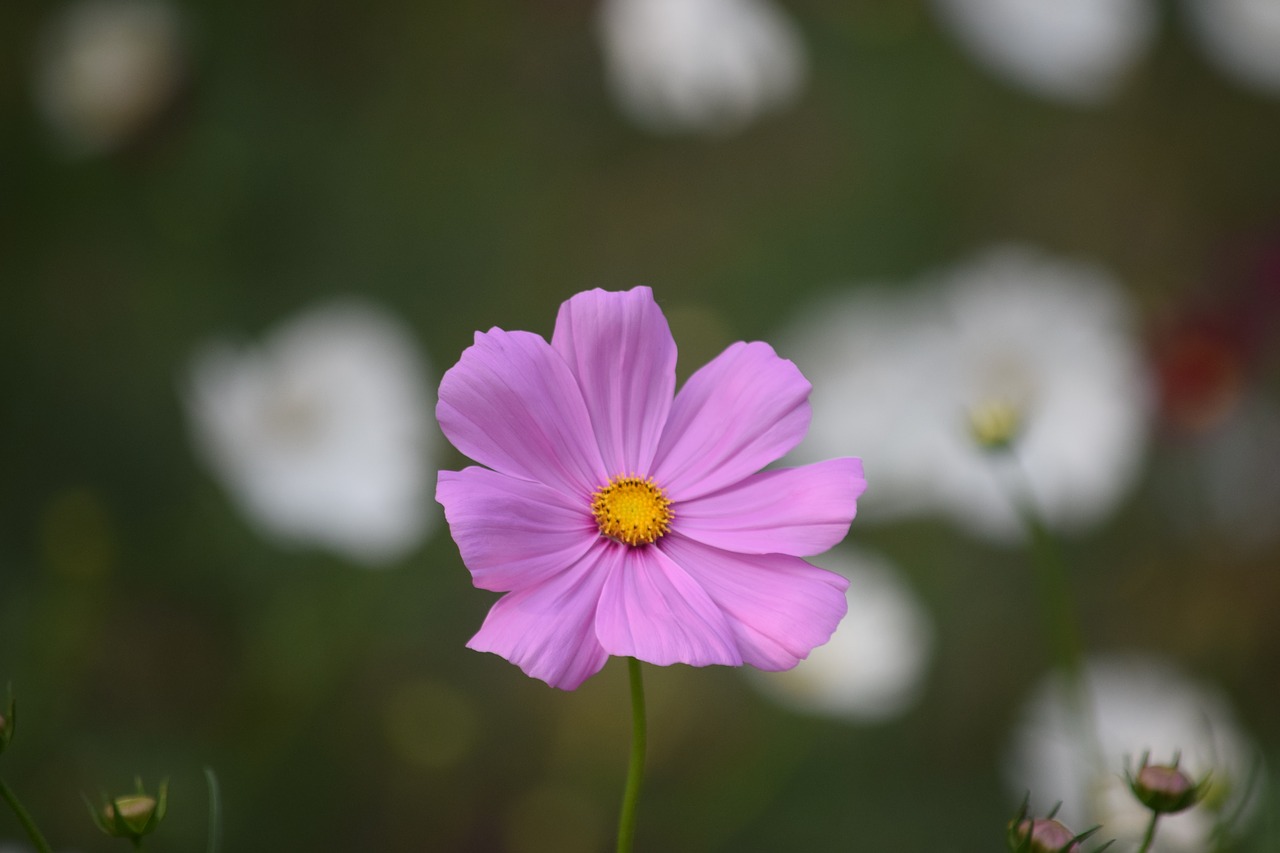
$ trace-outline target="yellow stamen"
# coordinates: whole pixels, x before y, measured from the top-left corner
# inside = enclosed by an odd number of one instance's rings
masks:
[[[990,450],[1003,450],[1011,446],[1017,438],[1023,425],[1022,411],[1016,405],[1006,400],[992,399],[970,409],[969,414],[969,426],[971,434],[980,447]]]
[[[594,493],[591,508],[602,535],[632,546],[651,544],[668,531],[673,515],[666,493],[649,478],[644,479],[634,476],[619,476],[611,479],[608,485],[602,487]]]

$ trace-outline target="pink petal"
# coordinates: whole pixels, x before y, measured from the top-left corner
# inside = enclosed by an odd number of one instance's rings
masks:
[[[466,645],[471,649],[497,654],[520,667],[526,674],[561,689],[572,690],[602,668],[608,656],[595,635],[596,611],[606,574],[600,565],[604,541],[570,569],[552,577],[543,583],[504,595],[494,604],[479,631]]]
[[[844,538],[856,513],[856,502],[866,486],[861,460],[854,458],[841,458],[796,468],[763,471],[715,493],[677,504],[674,508],[674,529],[701,543],[734,552],[755,554],[776,553],[803,556],[818,554],[828,550]]]
[[[675,501],[691,500],[739,481],[777,459],[796,446],[807,431],[810,418],[808,398],[811,387],[794,364],[777,356],[767,343],[735,343],[692,376],[677,394],[659,446],[653,477]]]
[[[842,576],[813,566],[798,557],[779,554],[744,555],[709,547],[674,533],[661,539],[661,547],[674,562],[679,564],[706,592],[727,617],[745,663],[770,671],[789,669],[830,638],[847,609],[846,589],[849,582]]]
[[[435,498],[442,504],[453,537],[477,587],[497,591],[512,591],[538,584],[576,564],[600,535],[585,499],[576,503],[548,486],[478,467],[469,467],[459,472],[441,471]]]
[[[610,654],[633,657],[658,665],[682,663],[698,666],[715,664],[740,665],[742,661],[729,626],[720,610],[701,587],[657,548],[650,546],[635,548],[618,543],[608,543],[605,562],[608,566],[608,577],[602,590],[596,618],[596,632],[601,644]]]
[[[440,386],[436,415],[445,434],[457,449],[481,464],[511,476],[544,483],[571,495],[589,495],[608,479],[580,389],[569,367],[542,337],[526,332],[495,330],[476,334],[474,345],[466,349],[456,365],[445,373]]]
[[[648,475],[672,401],[675,385],[676,346],[665,318],[647,286],[620,293],[595,290],[576,295],[561,306],[551,344],[573,370],[579,382],[608,473]]]

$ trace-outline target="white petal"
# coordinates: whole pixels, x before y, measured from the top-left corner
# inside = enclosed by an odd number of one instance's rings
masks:
[[[844,548],[813,561],[848,578],[848,611],[828,643],[816,648],[792,670],[777,673],[748,670],[753,682],[776,701],[800,711],[864,722],[875,722],[894,718],[910,708],[919,697],[932,649],[933,625],[919,600],[893,568],[877,557]]]
[[[1154,35],[1156,20],[1153,0],[935,0],[939,12],[975,57],[1016,84],[1049,98],[1086,103],[1103,99],[1115,89],[1131,66],[1135,64]]]
[[[428,454],[436,441],[422,358],[409,334],[394,318],[368,305],[350,300],[313,309],[275,331],[259,348],[211,345],[194,358],[187,398],[197,448],[248,517],[266,533],[283,541],[321,545],[364,563],[381,563],[396,559],[419,543],[438,515],[429,501]]]
[[[1118,837],[1121,848],[1139,842],[1150,816],[1123,784],[1126,761],[1131,769],[1148,750],[1152,763],[1169,763],[1178,752],[1181,766],[1196,781],[1208,773],[1227,789],[1226,813],[1240,805],[1256,753],[1239,729],[1229,702],[1217,688],[1191,679],[1166,660],[1126,654],[1092,660],[1086,668],[1086,684],[1104,766],[1098,767],[1090,759],[1091,748],[1080,742],[1080,729],[1073,716],[1061,680],[1051,676],[1038,685],[1024,706],[1013,740],[1006,774],[1011,793],[1033,792],[1033,808],[1047,809],[1060,800],[1063,822],[1073,827],[1104,823],[1107,838]],[[1161,819],[1155,850],[1161,853],[1196,853],[1208,849],[1215,818],[1205,804]]]
[[[609,83],[620,106],[635,122],[652,131],[720,133],[733,132],[760,115],[780,107],[796,95],[805,75],[805,54],[795,25],[768,0],[603,0],[598,23]]]
[[[853,453],[864,458],[871,488],[859,503],[863,521],[941,512],[976,534],[1004,542],[1018,539],[1021,529],[1010,495],[1019,482],[1002,460],[981,450],[970,433],[969,412],[996,401],[1020,411],[1024,425],[1015,449],[1041,513],[1057,528],[1082,529],[1105,519],[1126,495],[1140,471],[1148,426],[1150,391],[1122,289],[1102,270],[1089,264],[1059,260],[1028,249],[1003,246],[932,277],[905,294],[862,289],[815,306],[792,326],[781,348],[813,382],[813,428],[799,455],[806,460]]]
[[[1237,81],[1274,95],[1280,95],[1280,3],[1275,0],[1186,0],[1188,20],[1210,59]]]
[[[157,0],[85,0],[70,6],[50,24],[43,37],[35,81],[36,99],[44,115],[71,154],[90,154],[117,148],[129,142],[171,102],[184,82],[187,63],[181,21],[175,9]]]

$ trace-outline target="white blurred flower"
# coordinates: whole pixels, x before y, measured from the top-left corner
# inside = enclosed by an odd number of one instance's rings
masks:
[[[859,508],[865,521],[940,512],[975,533],[996,540],[1017,541],[1023,530],[1010,493],[1023,479],[1045,521],[1061,529],[1080,529],[1105,518],[1134,483],[1144,453],[1150,394],[1123,293],[1109,275],[1095,266],[1052,258],[1024,247],[995,248],[906,292],[858,289],[812,307],[785,335],[782,351],[795,360],[813,384],[813,427],[797,455],[814,458],[855,453],[864,458],[875,487]],[[971,417],[989,409],[1008,409],[1021,424],[1014,446],[1017,470],[998,454],[983,451],[972,436]]]
[[[1208,56],[1224,71],[1240,82],[1274,94],[1280,94],[1280,3],[1275,0],[1186,0],[1190,22]]]
[[[799,92],[807,68],[804,47],[795,25],[769,0],[603,0],[599,10],[598,27],[604,54],[608,82],[621,108],[635,123],[655,132],[729,133],[789,101]]]
[[[1118,838],[1122,850],[1140,840],[1151,815],[1128,790],[1124,770],[1136,768],[1145,752],[1155,764],[1169,764],[1179,754],[1181,767],[1196,782],[1210,773],[1211,785],[1206,801],[1182,813],[1161,817],[1153,853],[1201,853],[1210,848],[1209,839],[1219,817],[1215,810],[1231,816],[1246,798],[1256,800],[1257,790],[1248,789],[1257,753],[1240,730],[1229,702],[1219,690],[1188,677],[1168,661],[1136,655],[1098,658],[1087,665],[1085,681],[1102,764],[1092,757],[1095,750],[1081,740],[1082,729],[1065,694],[1063,680],[1051,675],[1036,687],[1026,703],[1014,735],[1006,773],[1010,790],[1020,796],[1029,789],[1036,807],[1045,808],[1062,801],[1060,816],[1068,826],[1083,828],[1102,823],[1101,838]]]
[[[207,347],[193,361],[187,398],[197,448],[248,517],[265,533],[285,542],[316,544],[366,564],[382,564],[400,557],[420,542],[436,519],[429,497],[429,459],[435,440],[423,360],[409,332],[393,317],[363,302],[341,301],[313,309],[282,326],[258,347],[239,347],[221,343]]]
[[[781,672],[748,671],[749,677],[761,690],[779,703],[799,711],[866,722],[888,720],[908,710],[919,697],[932,648],[933,628],[930,618],[912,590],[893,568],[879,558],[846,550],[819,558],[822,567],[841,573],[851,581],[847,593],[849,611],[830,640],[792,670]]]
[[[1156,10],[1152,0],[935,0],[938,11],[975,57],[1016,84],[1041,95],[1070,102],[1086,103],[1099,101],[1111,94],[1150,42],[1155,32]]]
[[[35,97],[44,116],[70,152],[79,155],[107,152],[126,144],[158,117],[172,102],[184,83],[187,65],[181,22],[175,9],[159,0],[80,0],[64,10],[48,27],[37,58]]]

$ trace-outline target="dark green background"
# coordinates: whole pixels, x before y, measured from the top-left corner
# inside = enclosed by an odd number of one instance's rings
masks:
[[[1170,5],[1156,42],[1114,98],[1087,110],[1034,99],[976,67],[919,0],[789,1],[810,51],[811,80],[798,104],[727,139],[650,137],[622,120],[605,91],[588,1],[181,3],[193,33],[194,84],[171,120],[123,153],[75,162],[59,156],[30,99],[30,65],[39,28],[56,6],[20,0],[0,30],[0,675],[19,695],[22,728],[0,767],[61,849],[122,850],[95,833],[79,797],[172,777],[171,815],[149,850],[203,850],[206,764],[224,784],[227,850],[582,851],[608,848],[624,771],[629,721],[624,670],[616,661],[572,695],[550,690],[499,659],[464,650],[493,596],[473,589],[442,524],[427,544],[389,572],[368,572],[316,551],[280,551],[255,536],[193,454],[178,393],[192,348],[214,335],[254,336],[329,294],[364,293],[401,314],[440,373],[482,327],[523,328],[549,334],[558,302],[580,289],[651,284],[675,326],[683,376],[731,340],[771,337],[805,297],[847,281],[908,280],[996,241],[1023,240],[1055,253],[1099,259],[1128,284],[1153,340],[1164,318],[1229,290],[1232,249],[1280,227],[1280,102],[1235,86],[1206,62]],[[652,765],[640,816],[638,849],[693,851],[833,850],[992,851],[1016,805],[998,770],[1017,702],[1047,665],[1025,556],[921,521],[875,528],[855,523],[850,540],[884,552],[908,574],[937,621],[937,650],[923,702],[899,721],[871,728],[796,717],[766,704],[734,670],[650,669]],[[1171,523],[1167,503],[1196,499],[1180,472],[1197,442],[1158,429],[1143,484],[1112,522],[1067,545],[1089,648],[1160,650],[1226,687],[1275,768],[1280,766],[1280,546],[1240,550],[1219,530]],[[1277,353],[1263,347],[1247,377],[1275,396]],[[1272,793],[1249,850],[1276,849]],[[19,835],[12,818],[0,813],[0,838]]]

